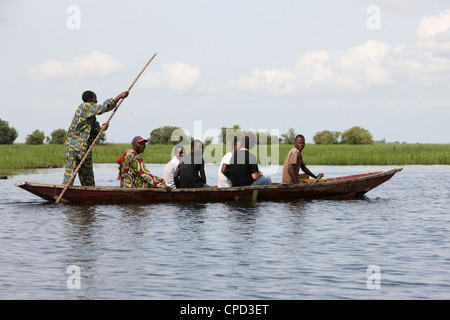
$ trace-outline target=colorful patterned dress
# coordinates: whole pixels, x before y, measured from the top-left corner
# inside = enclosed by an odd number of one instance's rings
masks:
[[[81,104],[77,109],[70,125],[65,143],[65,156],[66,160],[63,184],[67,184],[76,169],[95,138],[100,128],[98,121],[96,119],[96,115],[100,115],[106,112],[113,110],[116,106],[113,98],[107,100],[102,104],[93,103],[89,102]],[[95,186],[94,176],[92,162],[92,153],[90,153],[81,167],[78,172],[79,179],[82,186]]]
[[[126,188],[164,188],[166,185],[164,179],[152,175],[143,162],[143,161],[139,154],[135,150],[131,149],[127,150],[117,162],[119,165],[119,179],[121,182],[121,187]]]

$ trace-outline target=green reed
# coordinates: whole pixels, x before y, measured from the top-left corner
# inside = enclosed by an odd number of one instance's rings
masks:
[[[61,145],[33,145],[16,144],[12,145],[0,145],[0,175],[8,175],[13,174],[23,169],[49,167],[60,167],[64,162],[64,147]]]
[[[439,144],[394,144],[360,145],[321,145],[307,144],[302,153],[304,161],[308,165],[412,165],[416,164],[427,165],[439,164],[450,165],[450,144],[443,145]],[[23,169],[49,167],[63,167],[65,159],[64,145],[33,145],[15,144],[13,145],[0,145],[0,175],[10,175],[19,172]],[[92,149],[94,163],[115,163],[120,156],[127,150],[131,148],[131,144],[111,144],[109,145],[97,145]],[[275,146],[260,146],[251,151],[257,155],[260,164],[277,164],[282,165],[292,145],[279,145],[277,150]],[[166,163],[171,160],[173,145],[148,145],[142,156],[145,163]],[[230,149],[225,146],[217,145],[205,146],[205,163],[219,163],[223,155]],[[186,145],[186,153],[190,153],[190,147]]]
[[[303,152],[303,156],[306,163],[317,165],[410,165],[419,164],[423,165],[444,164],[450,164],[450,145],[424,144],[377,144],[375,145],[307,145]]]

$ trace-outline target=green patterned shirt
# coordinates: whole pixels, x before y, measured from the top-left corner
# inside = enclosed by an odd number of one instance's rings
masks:
[[[107,100],[102,104],[93,103],[89,102],[81,104],[77,109],[74,116],[68,131],[67,137],[65,143],[66,152],[71,150],[85,153],[94,140],[100,128],[98,121],[96,119],[96,115],[100,115],[115,108],[114,98],[112,98]]]

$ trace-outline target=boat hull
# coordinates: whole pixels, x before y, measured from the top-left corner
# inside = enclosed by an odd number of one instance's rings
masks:
[[[390,179],[396,173],[402,170],[402,168],[395,168],[386,170],[361,174],[340,177],[328,179],[324,182],[317,182],[310,188],[308,183],[293,185],[273,184],[269,186],[255,186],[224,188],[214,187],[210,188],[176,189],[169,191],[154,188],[148,189],[130,189],[114,187],[94,187],[72,186],[68,187],[60,201],[66,203],[149,203],[172,202],[205,202],[244,201],[266,201],[292,199],[310,199],[357,198]],[[15,185],[50,202],[55,202],[66,185],[20,182]]]

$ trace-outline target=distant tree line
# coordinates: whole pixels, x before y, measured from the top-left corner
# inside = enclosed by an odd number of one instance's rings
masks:
[[[190,137],[185,130],[180,127],[174,126],[164,126],[159,128],[152,130],[148,139],[150,144],[164,144],[166,145],[171,144],[175,145],[183,141],[183,138],[188,141],[192,141],[194,137]],[[217,137],[219,143],[227,143],[231,139],[235,136],[238,138],[247,132],[238,125],[234,125],[232,128],[222,127],[220,133]],[[255,132],[258,143],[265,144],[280,143],[281,139],[277,136],[273,136],[265,132]],[[210,136],[205,138],[203,142],[207,145],[213,142],[215,137]],[[227,133],[233,136],[233,137],[227,137]]]
[[[43,131],[37,129],[26,137],[25,144],[30,145],[41,145],[45,142],[49,144],[64,144],[67,136],[67,131],[63,129],[58,129],[53,131],[50,135],[46,137]],[[18,136],[18,134],[15,128],[9,126],[9,123],[0,119],[0,144],[13,144]],[[99,144],[106,144],[106,136],[104,131],[99,138],[98,141]]]
[[[362,144],[373,144],[374,142],[372,135],[369,131],[359,126],[355,126],[347,130],[342,133],[338,131],[332,131],[326,130],[318,132],[314,135],[313,140],[315,144],[320,144],[324,145],[331,144],[351,144],[355,145]]]
[[[319,132],[317,132],[313,138],[314,144],[373,144],[374,142],[372,135],[368,130],[358,126],[355,126],[342,133],[338,131],[332,131],[326,130]],[[152,130],[148,139],[150,144],[177,144],[181,142],[183,137],[193,140],[193,137],[188,137],[186,133],[181,127],[173,126],[163,126],[163,127]],[[281,137],[273,136],[265,132],[256,132],[258,144],[270,144],[274,143],[294,144],[295,138],[297,134],[294,128],[289,128],[287,133],[281,135]],[[222,127],[221,132],[217,137],[220,142],[227,142],[230,137],[227,137],[227,133],[231,134],[238,137],[246,133],[239,125],[235,125],[232,127]],[[211,143],[214,139],[214,137],[206,137],[204,143],[207,144]]]
[[[314,144],[373,144],[374,140],[370,132],[362,127],[355,126],[343,132],[325,130],[316,133],[313,138]],[[156,129],[152,130],[148,139],[150,144],[171,144],[175,145],[181,142],[185,139],[192,140],[181,127],[173,126],[164,126]],[[64,144],[67,136],[67,131],[63,129],[54,130],[50,135],[46,137],[43,131],[37,129],[27,136],[25,143],[29,145],[38,145],[46,143],[51,144]],[[266,132],[256,132],[257,140],[259,144],[270,144],[275,143],[294,144],[296,133],[294,128],[289,128],[287,132],[280,137],[271,135]],[[0,144],[12,144],[18,136],[16,129],[9,126],[9,123],[0,119]],[[226,143],[230,137],[227,137],[227,133],[239,137],[247,132],[238,125],[230,127],[222,127],[220,133],[217,138],[221,142]],[[98,140],[98,144],[106,144],[106,134],[103,132]],[[214,137],[206,137],[204,143],[209,144],[214,141]]]

